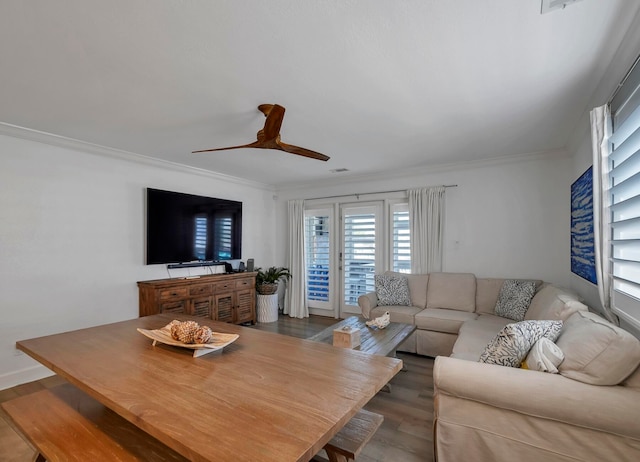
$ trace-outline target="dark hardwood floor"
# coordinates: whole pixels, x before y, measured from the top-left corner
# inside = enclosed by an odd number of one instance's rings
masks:
[[[391,382],[391,393],[380,392],[364,407],[369,410],[384,415],[384,422],[359,456],[356,462],[433,462],[432,424],[433,420],[433,359],[406,353],[398,353],[398,357],[404,361],[406,370],[398,373]],[[265,324],[257,324],[253,328],[301,338],[308,338],[338,321],[334,319],[316,316],[300,319],[280,315],[277,322]],[[13,427],[5,413],[0,410],[0,462],[29,462],[33,460],[34,450]],[[57,376],[52,377],[0,391],[0,402],[31,393],[38,390],[56,385],[65,381]]]

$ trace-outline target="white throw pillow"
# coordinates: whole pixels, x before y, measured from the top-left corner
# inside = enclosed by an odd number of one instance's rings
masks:
[[[536,342],[531,349],[521,367],[531,370],[536,370],[541,372],[558,373],[557,367],[561,364],[564,359],[564,355],[561,349],[554,343],[550,339],[543,337]]]
[[[395,274],[374,275],[375,288],[379,306],[390,306],[394,305],[407,306],[411,306],[410,296],[407,278],[403,276],[399,276]]]
[[[535,294],[536,286],[536,281],[516,280],[505,280],[502,286],[495,308],[496,315],[517,321],[523,321],[532,299]]]
[[[506,325],[487,346],[480,357],[479,362],[490,364],[495,364],[510,367],[520,367],[533,345],[541,338],[545,337],[552,341],[556,340],[562,328],[562,321],[537,321],[531,320]]]

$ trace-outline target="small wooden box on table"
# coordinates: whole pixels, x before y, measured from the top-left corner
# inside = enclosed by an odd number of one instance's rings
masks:
[[[349,326],[344,326],[346,327],[338,328],[333,330],[333,346],[348,348],[354,348],[360,345],[360,330],[356,328]]]
[[[244,272],[242,273],[208,275],[195,278],[181,278],[144,281],[138,282],[139,294],[139,316],[146,316],[163,313],[178,313],[207,318],[218,321],[238,324],[247,323],[256,324],[255,299],[255,272]]]

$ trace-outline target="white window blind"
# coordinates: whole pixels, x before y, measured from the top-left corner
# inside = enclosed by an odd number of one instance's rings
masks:
[[[611,104],[613,134],[610,139],[612,151],[609,157],[610,179],[610,194],[611,246],[613,286],[613,295],[612,308],[620,317],[640,328],[640,67],[636,66],[627,79]]]
[[[330,237],[330,223],[328,215],[311,213],[305,216],[305,246],[307,282],[307,300],[312,301],[329,302],[329,289]]]
[[[344,273],[344,303],[348,305],[357,305],[357,300],[360,295],[375,290],[374,279],[376,256],[376,217],[375,212],[363,212],[347,212],[344,217],[344,254],[342,258]]]
[[[403,204],[395,204],[391,206],[392,218],[392,270],[401,273],[411,273],[411,257],[409,217],[408,204]]]

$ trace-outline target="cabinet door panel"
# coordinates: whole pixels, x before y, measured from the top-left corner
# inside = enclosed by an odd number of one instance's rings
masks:
[[[215,304],[215,313],[217,321],[226,322],[233,322],[234,304],[233,305],[234,300],[233,293],[228,293],[224,294],[217,294],[214,296]]]
[[[201,317],[212,318],[211,314],[212,312],[212,302],[211,297],[204,297],[191,300],[191,305],[190,314]]]
[[[240,290],[236,292],[236,301],[237,305],[236,316],[236,322],[241,323],[246,322],[250,322],[254,320],[255,302],[255,298],[253,290],[250,289],[246,290]]]

